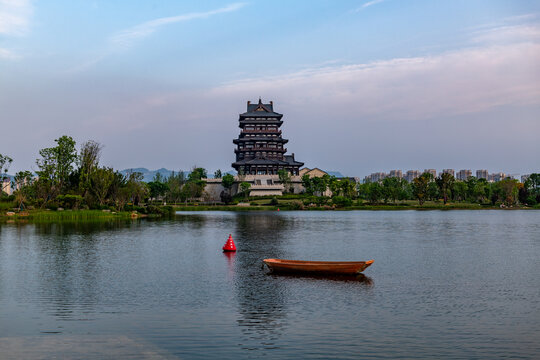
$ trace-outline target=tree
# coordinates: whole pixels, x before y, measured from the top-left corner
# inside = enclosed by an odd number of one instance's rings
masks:
[[[414,196],[418,199],[420,206],[422,206],[428,196],[428,191],[429,185],[433,180],[433,175],[429,173],[425,172],[420,177],[413,179],[413,192]]]
[[[240,189],[242,194],[244,194],[246,202],[248,199],[249,193],[250,187],[251,189],[251,184],[247,182],[242,182],[240,185]]]
[[[305,192],[305,193],[309,195],[313,195],[314,191],[313,186],[313,182],[311,178],[308,174],[304,174],[301,179],[302,183],[303,188],[304,186]]]
[[[339,184],[337,178],[334,176],[330,176],[327,183],[328,187],[332,193],[332,195],[339,195]]]
[[[443,197],[443,200],[444,204],[447,204],[448,197],[452,188],[454,181],[454,177],[452,174],[448,173],[443,173],[437,178],[436,182],[440,191],[440,193]]]
[[[98,168],[99,164],[100,154],[101,156],[102,145],[95,141],[89,140],[82,144],[78,161],[79,169],[78,167],[79,177],[79,190],[83,197],[85,197],[90,187],[90,178],[93,172]]]
[[[63,136],[55,140],[57,147],[41,149],[39,152],[41,159],[37,159],[36,163],[39,169],[37,172],[39,178],[38,183],[40,189],[40,193],[45,203],[67,187],[71,173],[73,172],[73,166],[77,158],[77,152],[75,146],[75,142],[70,136]]]
[[[287,192],[291,191],[290,190],[291,180],[290,172],[284,169],[280,169],[279,171],[278,169],[278,176],[280,180],[284,187],[284,191]]]
[[[466,183],[462,181],[457,181],[453,183],[452,191],[454,200],[461,201],[465,200],[468,191],[467,187],[467,183]]]
[[[349,178],[347,178],[340,180],[339,183],[340,194],[345,197],[349,199],[350,199],[356,196],[356,190],[355,183],[351,182]]]
[[[431,200],[432,201],[438,201],[440,193],[439,192],[439,188],[435,181],[431,181],[428,185],[427,196],[427,198]]]
[[[13,182],[13,186],[15,189],[14,193],[20,210],[24,209],[26,201],[33,195],[32,192],[33,188],[32,186],[34,179],[33,174],[29,171],[20,171],[15,174]]]
[[[201,197],[204,191],[206,183],[203,179],[207,177],[207,171],[203,168],[194,167],[191,172],[188,176],[188,179],[186,183],[183,188],[183,192],[187,197],[192,199]]]
[[[5,187],[8,184],[4,185],[4,181],[8,178],[7,173],[11,164],[13,160],[13,159],[6,155],[4,155],[0,154],[0,195],[5,191]]]
[[[371,183],[367,183],[367,196],[371,204],[375,204],[379,202],[383,197],[383,189],[382,185],[378,182],[369,182]]]
[[[183,171],[179,171],[176,175],[174,171],[167,179],[166,182],[168,189],[165,195],[166,200],[169,202],[173,202],[175,203],[181,201],[182,195],[182,189],[185,183],[186,183],[186,179],[185,175]]]
[[[65,135],[55,140],[57,146],[53,148],[56,159],[56,178],[60,189],[63,189],[68,181],[69,176],[74,170],[73,166],[77,158],[76,144],[74,140],[70,137]]]
[[[102,206],[105,204],[110,188],[113,183],[115,177],[113,168],[101,167],[103,168],[98,168],[91,172],[89,179],[90,181],[90,190],[92,194],[97,200],[100,206]]]
[[[508,179],[508,178],[497,182],[497,186],[500,190],[500,194],[502,198],[501,200],[508,206],[514,205],[517,201],[518,191],[518,181],[514,179]]]
[[[229,191],[232,187],[235,181],[235,179],[233,175],[229,174],[225,174],[222,178],[222,186]]]
[[[214,173],[214,178],[217,179],[222,178],[222,173],[220,169],[217,169]]]
[[[328,175],[324,175],[321,177],[316,177],[312,178],[312,184],[314,192],[320,197],[324,196],[328,187],[328,183],[330,178]]]
[[[399,197],[401,190],[401,180],[397,177],[385,177],[382,182],[382,195],[386,203],[389,198],[395,203]]]

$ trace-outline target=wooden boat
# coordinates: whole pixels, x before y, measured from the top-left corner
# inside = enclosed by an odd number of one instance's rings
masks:
[[[335,261],[307,261],[295,260],[273,259],[264,259],[263,261],[272,272],[302,273],[317,274],[325,274],[344,275],[359,274],[372,264],[375,260],[353,262]]]

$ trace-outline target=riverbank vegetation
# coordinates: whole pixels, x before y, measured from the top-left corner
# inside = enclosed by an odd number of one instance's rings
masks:
[[[108,167],[99,164],[102,145],[94,141],[86,141],[77,152],[75,140],[68,136],[63,136],[55,140],[56,146],[40,150],[36,163],[37,169],[35,173],[28,170],[17,172],[10,183],[6,181],[9,167],[13,161],[10,157],[0,154],[0,175],[3,191],[8,184],[15,190],[9,197],[4,191],[0,193],[0,208],[2,217],[37,219],[75,219],[129,217],[149,216],[153,217],[168,216],[174,213],[172,207],[152,203],[148,200],[152,191],[156,191],[151,185],[142,181],[142,174],[135,172],[125,174]],[[173,184],[179,181],[187,186],[183,197],[199,197],[202,191],[200,178],[205,175],[204,169],[196,169],[188,179],[181,179],[182,175],[173,175],[168,180]]]
[[[249,197],[250,183],[240,182],[236,196],[231,194],[235,180],[234,176],[216,171],[213,177],[220,178],[223,189],[220,202],[210,198],[205,190],[207,171],[200,167],[195,167],[188,173],[180,171],[164,178],[159,172],[151,182],[144,182],[141,174],[136,172],[121,173],[110,167],[100,165],[102,145],[94,141],[85,141],[77,151],[76,142],[69,136],[63,136],[55,140],[55,146],[40,150],[36,163],[37,169],[34,173],[28,170],[17,172],[10,183],[6,175],[13,160],[10,156],[0,154],[0,179],[2,186],[0,197],[0,217],[55,219],[130,217],[143,216],[159,217],[172,215],[175,210],[304,210],[359,209],[465,209],[540,208],[540,174],[531,174],[523,184],[512,178],[491,182],[473,177],[465,181],[458,181],[450,174],[443,174],[435,179],[430,173],[424,173],[411,183],[397,177],[389,177],[379,182],[357,183],[349,178],[337,178],[332,176],[312,177],[304,175],[301,180],[304,191],[300,194],[286,193],[293,190],[291,178],[286,172],[280,171],[279,178],[287,192],[281,196]],[[9,197],[3,190],[7,183],[15,190]]]

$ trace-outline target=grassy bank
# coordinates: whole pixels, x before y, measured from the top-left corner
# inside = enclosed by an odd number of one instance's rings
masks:
[[[37,210],[32,210],[28,211],[9,213],[3,212],[0,216],[0,221],[16,220],[43,221],[53,221],[98,220],[121,219],[128,219],[133,217],[137,217],[140,215],[134,215],[130,212],[106,212],[99,210],[71,210],[59,211]]]
[[[455,203],[446,203],[429,201],[421,205],[416,201],[407,201],[398,203],[382,204],[373,204],[365,203],[342,207],[332,206],[327,205],[321,206],[312,204],[306,205],[297,200],[287,199],[279,199],[277,205],[269,205],[267,200],[258,199],[250,201],[250,206],[226,205],[195,205],[175,206],[174,211],[258,211],[297,210],[318,211],[335,210],[339,211],[356,210],[504,210],[527,209],[534,209],[530,207],[520,206],[516,206],[509,208],[487,204],[467,203],[463,202]]]

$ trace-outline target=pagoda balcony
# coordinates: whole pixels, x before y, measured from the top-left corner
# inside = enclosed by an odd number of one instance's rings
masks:
[[[257,147],[253,148],[248,148],[238,149],[238,148],[234,150],[235,153],[246,152],[258,152],[262,151],[273,152],[281,152],[285,153],[287,152],[287,148],[279,148],[261,147]]]
[[[282,135],[282,131],[280,129],[279,131],[273,130],[244,130],[246,129],[242,130],[242,133],[247,134],[265,134],[280,135],[278,136]]]
[[[233,144],[238,144],[244,142],[258,142],[256,141],[263,142],[272,142],[279,143],[283,144],[288,143],[289,139],[284,139],[280,137],[256,136],[258,137],[244,137],[242,132],[239,138],[235,139],[233,139]]]

